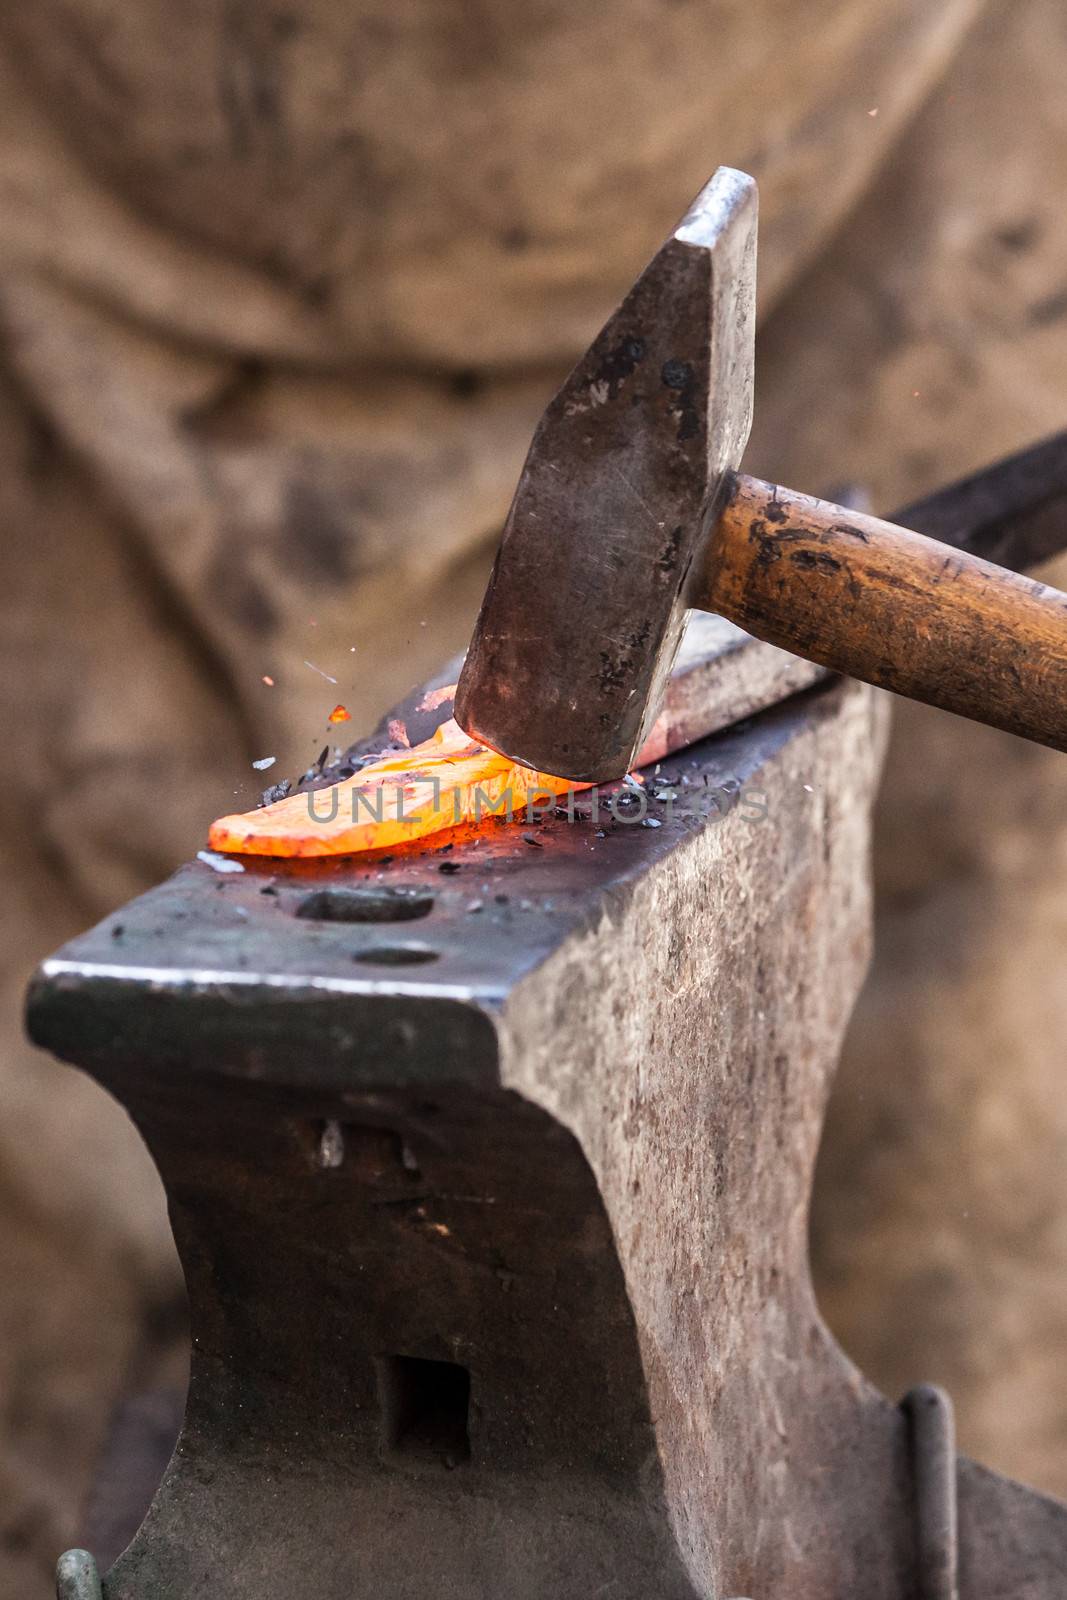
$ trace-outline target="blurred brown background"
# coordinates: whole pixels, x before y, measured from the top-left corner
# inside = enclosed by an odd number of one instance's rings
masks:
[[[181,1382],[181,1290],[156,1179],[125,1117],[85,1080],[32,1053],[20,1037],[21,990],[36,960],[199,848],[208,819],[259,793],[253,758],[277,755],[273,776],[301,771],[321,745],[325,713],[341,697],[360,727],[464,642],[531,428],[551,389],[715,164],[751,169],[761,181],[762,370],[749,468],[813,491],[860,482],[882,511],[1063,425],[1067,390],[1067,12],[1058,0],[325,0],[42,0],[0,11],[0,692],[7,763],[0,809],[4,892],[0,1167],[0,1597],[46,1597],[56,1552],[81,1536],[93,1460],[122,1389]],[[849,1353],[893,1396],[920,1378],[944,1382],[956,1398],[964,1448],[1003,1470],[1066,1496],[1067,1110],[1060,1060],[1067,1034],[1067,763],[1060,757],[910,705],[899,709],[878,822],[879,948],[832,1106],[813,1225],[821,1302]]]

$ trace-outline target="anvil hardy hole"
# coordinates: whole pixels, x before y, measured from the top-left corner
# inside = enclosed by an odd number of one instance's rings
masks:
[[[305,896],[296,908],[295,916],[307,920],[353,923],[379,923],[417,920],[428,915],[434,906],[434,895],[420,888],[397,885],[393,886],[317,890]]]
[[[373,947],[353,953],[352,959],[356,962],[369,965],[397,966],[418,965],[429,963],[439,959],[439,953],[424,946],[411,945]]]
[[[381,1406],[384,1450],[387,1458],[400,1463],[413,1462],[454,1468],[471,1459],[468,1425],[470,1394],[470,1373],[459,1364],[399,1356],[380,1356],[376,1361],[379,1397]]]
[[[310,1135],[309,1148],[314,1165],[323,1170],[344,1169],[359,1182],[392,1188],[418,1185],[423,1179],[417,1158],[403,1136],[393,1129],[369,1126],[333,1119],[323,1119],[304,1125]]]

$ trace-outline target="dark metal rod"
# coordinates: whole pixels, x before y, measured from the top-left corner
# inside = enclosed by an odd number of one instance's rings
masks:
[[[1061,432],[894,512],[892,521],[1014,570],[1024,571],[1060,553],[1067,545],[1067,432]]]
[[[908,1420],[910,1455],[914,1485],[917,1600],[959,1600],[958,1569],[957,1463],[953,1406],[945,1390],[930,1384],[917,1386],[906,1394],[901,1404]]]

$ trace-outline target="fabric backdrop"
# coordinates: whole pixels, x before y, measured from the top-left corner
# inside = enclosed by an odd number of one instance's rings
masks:
[[[44,1600],[56,1553],[76,1538],[92,1464],[114,1398],[149,1349],[163,1371],[182,1359],[172,1328],[181,1290],[157,1181],[132,1127],[100,1091],[22,1043],[21,992],[36,960],[200,847],[207,820],[257,796],[253,759],[274,754],[278,773],[300,772],[321,747],[326,713],[339,697],[363,726],[465,641],[531,429],[546,398],[714,165],[750,169],[762,185],[760,382],[749,468],[813,491],[860,482],[883,510],[1062,425],[1067,379],[1067,15],[1060,0],[260,0],[39,0],[0,13],[0,703],[7,761],[0,811],[3,874],[0,1201],[0,1596]],[[1067,1397],[1058,1381],[1067,1334],[1067,1117],[1059,1062],[1067,1032],[1067,764],[1060,757],[918,708],[900,709],[878,823],[879,947],[831,1111],[813,1227],[822,1303],[851,1354],[893,1395],[920,1378],[944,1381],[957,1399],[964,1447],[996,1466],[1067,1495]]]

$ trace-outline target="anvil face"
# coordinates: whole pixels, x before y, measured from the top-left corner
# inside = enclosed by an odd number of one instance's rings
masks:
[[[687,577],[728,473],[738,466],[751,425],[757,196],[752,178],[721,167],[545,411],[529,451],[459,686],[456,718],[471,735],[529,766],[578,780],[607,781],[625,773],[654,719],[682,632]]]

